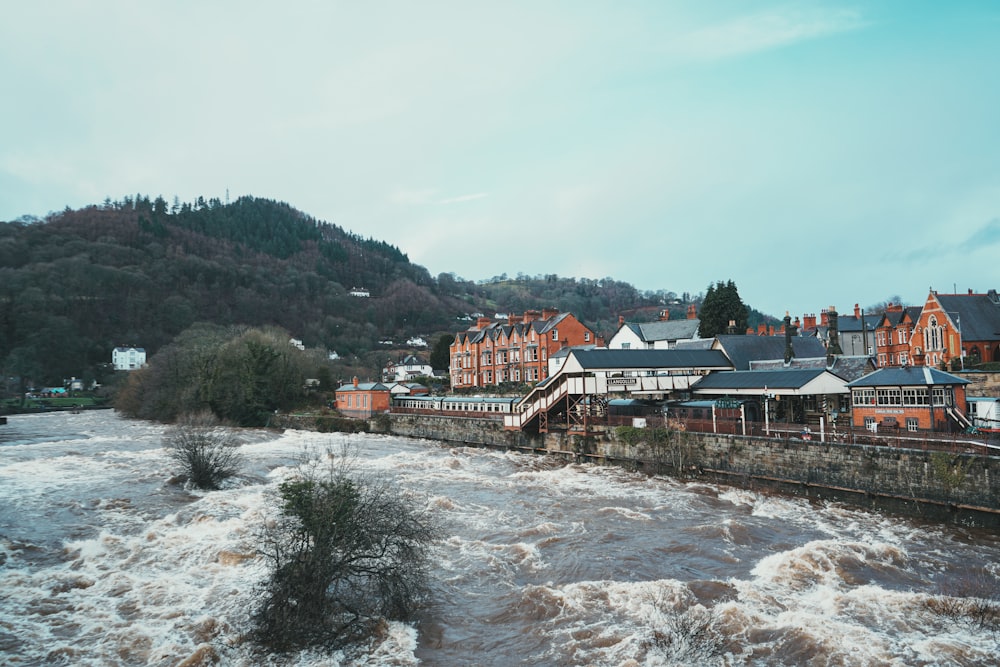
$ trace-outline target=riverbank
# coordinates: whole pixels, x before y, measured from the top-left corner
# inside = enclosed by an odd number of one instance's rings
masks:
[[[621,429],[587,437],[557,433],[533,435],[503,429],[502,423],[488,419],[386,414],[367,422],[369,431],[448,442],[469,446],[520,450],[577,461],[588,461],[688,479],[699,479],[738,487],[848,503],[860,507],[957,524],[1000,529],[1000,458],[968,454],[729,435],[665,431],[660,429]],[[316,431],[316,416],[284,416],[272,425]]]

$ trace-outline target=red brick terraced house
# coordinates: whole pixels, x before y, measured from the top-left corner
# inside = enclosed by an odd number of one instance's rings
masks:
[[[926,366],[907,366],[880,369],[848,384],[851,394],[853,425],[875,431],[890,429],[904,429],[908,431],[935,431],[952,432],[964,430],[970,423],[964,411],[966,403],[965,386],[969,381],[938,369]]]
[[[494,321],[487,317],[481,317],[471,329],[457,333],[450,349],[449,371],[452,389],[495,386],[507,382],[538,382],[548,377],[548,360],[551,355],[565,347],[603,344],[591,329],[584,325],[571,313],[561,313],[553,308],[540,311],[530,309],[521,316],[511,314],[506,321]]]
[[[922,310],[911,339],[911,356],[915,363],[960,370],[966,366],[986,362],[1000,361],[1000,297],[994,288],[983,294],[977,294],[970,290],[965,294],[941,294],[931,291]]]
[[[918,306],[904,307],[900,304],[894,304],[890,303],[876,325],[874,334],[875,340],[876,363],[879,368],[912,365],[914,362],[911,356],[911,340],[921,314],[922,308]]]

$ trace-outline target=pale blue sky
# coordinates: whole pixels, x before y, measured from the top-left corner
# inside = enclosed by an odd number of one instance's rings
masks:
[[[139,192],[183,200],[250,194],[284,201],[312,216],[396,245],[433,274],[452,272],[471,280],[521,273],[620,279],[645,290],[700,291],[716,280],[734,280],[745,302],[773,315],[813,313],[833,304],[842,312],[899,295],[909,304],[922,303],[930,286],[942,292],[1000,286],[1000,2],[274,2],[6,2],[0,27],[0,220],[86,205]]]

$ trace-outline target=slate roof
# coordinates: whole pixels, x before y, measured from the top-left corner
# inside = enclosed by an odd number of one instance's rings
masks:
[[[700,324],[700,319],[686,319],[684,320],[672,320],[641,323],[626,323],[625,325],[635,333],[639,339],[646,342],[667,341],[672,341],[695,338]]]
[[[735,370],[750,370],[750,361],[784,359],[786,340],[784,336],[727,335],[715,336],[722,350],[731,361]],[[812,336],[805,337],[797,336],[791,336],[791,342],[795,358],[814,358],[826,355],[826,349],[821,340]]]
[[[360,383],[356,386],[352,383],[344,384],[336,390],[337,392],[346,391],[389,391],[389,388],[381,382],[369,382],[367,383]]]
[[[793,358],[787,368],[792,369],[817,368],[825,368],[842,379],[849,382],[860,378],[874,370],[870,357],[862,355],[838,355],[834,357],[832,367],[827,368],[827,357],[801,359]],[[778,370],[786,368],[783,359],[779,360],[750,361],[750,370],[754,371],[771,370]]]
[[[838,332],[845,333],[862,332],[864,323],[864,329],[871,332],[876,329],[882,318],[883,313],[867,313],[862,316],[846,315],[838,314]]]
[[[961,385],[970,384],[970,381],[929,366],[909,366],[905,367],[892,367],[880,369],[848,384],[848,388],[869,387],[929,386],[934,385]]]
[[[1000,341],[1000,304],[994,301],[996,292],[991,290],[991,294],[955,295],[936,295],[937,300],[945,311],[950,311],[949,316],[958,325],[954,313],[959,314],[961,334],[963,341]]]
[[[588,369],[649,369],[672,368],[706,368],[729,369],[733,367],[723,353],[717,350],[620,350],[597,349],[573,351],[573,354],[582,367]]]
[[[799,389],[826,372],[825,368],[797,369],[762,371],[733,371],[713,373],[698,380],[692,387],[693,392],[705,389],[770,389]]]

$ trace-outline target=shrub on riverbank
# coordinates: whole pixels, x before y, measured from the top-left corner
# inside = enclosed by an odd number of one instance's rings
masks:
[[[261,532],[258,551],[268,564],[269,574],[259,587],[248,638],[263,650],[280,653],[311,647],[334,650],[371,637],[385,620],[409,620],[425,596],[429,546],[436,533],[429,515],[416,507],[385,479],[354,475],[349,456],[330,457],[328,466],[314,462],[303,467],[299,476],[280,485],[280,512]]]

